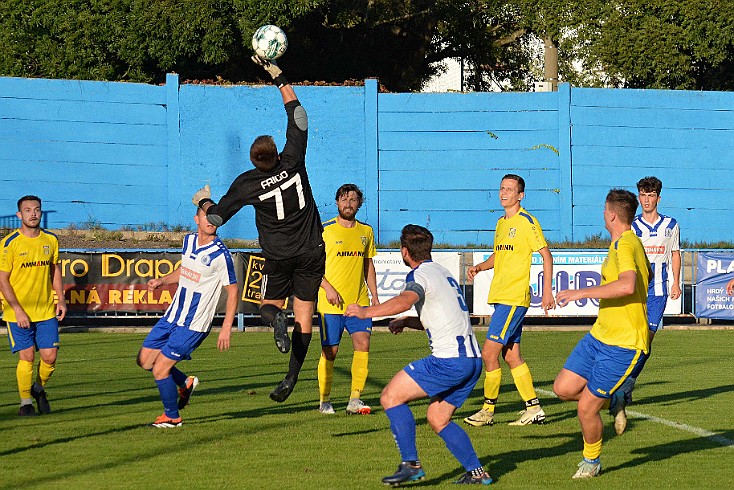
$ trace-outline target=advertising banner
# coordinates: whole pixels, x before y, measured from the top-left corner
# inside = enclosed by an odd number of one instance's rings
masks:
[[[170,304],[177,285],[168,285],[149,292],[147,286],[148,280],[162,277],[172,272],[180,266],[181,253],[146,251],[144,252],[118,252],[110,253],[88,252],[61,252],[60,256],[63,281],[69,314],[97,313],[112,314],[162,314]],[[238,280],[241,284],[250,254],[238,253],[233,255]],[[243,313],[258,312],[258,306],[245,302],[244,294],[237,311]],[[226,295],[222,294],[217,309],[217,313],[224,313]],[[252,280],[253,288],[260,285],[257,280]]]
[[[725,252],[699,252],[697,264],[697,278],[695,298],[695,316],[699,318],[724,319],[734,319],[734,297],[728,296],[726,292],[726,285],[734,276],[734,254]]]
[[[378,295],[381,303],[399,294],[404,287],[406,275],[410,272],[410,268],[404,264],[401,253],[399,252],[378,252],[373,259],[376,272]],[[456,279],[459,280],[460,264],[460,254],[457,252],[438,252],[434,251],[432,254],[432,260],[447,268]],[[412,308],[406,315],[416,316],[415,308]]]
[[[607,251],[572,251],[552,250],[554,265],[552,283],[553,294],[566,289],[583,289],[601,284],[601,267],[607,255]],[[543,316],[544,312],[541,306],[541,296],[544,278],[543,273],[543,262],[540,254],[533,253],[530,274],[530,285],[531,303],[527,316]],[[480,272],[474,279],[473,315],[492,315],[493,307],[487,304],[489,290],[494,270]],[[574,302],[563,308],[558,308],[549,311],[549,315],[558,316],[596,316],[598,312],[599,301],[595,299],[583,299]],[[682,310],[682,299],[668,300],[664,314],[680,314]],[[473,252],[473,263],[477,264],[484,261],[490,256],[492,252]]]

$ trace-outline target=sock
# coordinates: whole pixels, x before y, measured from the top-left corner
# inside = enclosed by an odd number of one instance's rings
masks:
[[[588,462],[597,462],[601,452],[602,442],[601,437],[598,442],[592,443],[588,443],[584,438],[584,444],[583,455],[584,459]]]
[[[163,403],[165,414],[172,419],[180,418],[177,405],[178,391],[175,383],[170,375],[165,378],[160,380],[156,380],[161,399]]]
[[[354,351],[351,369],[352,380],[351,387],[350,399],[360,398],[365,386],[368,374],[368,365],[369,353],[362,351]]]
[[[470,438],[464,430],[452,421],[438,434],[444,441],[446,446],[453,455],[468,472],[470,472],[482,466],[472,445]]]
[[[42,389],[46,384],[51,376],[55,370],[55,363],[51,364],[48,364],[41,359],[39,363],[37,381]]]
[[[482,409],[491,413],[494,413],[501,383],[501,367],[492,371],[487,371],[485,375],[484,388],[484,403]]]
[[[390,422],[390,427],[399,451],[401,455],[401,460],[405,462],[418,461],[416,442],[416,431],[415,420],[411,411],[406,404],[401,404],[386,410],[385,412]]]
[[[175,384],[180,387],[185,387],[188,377],[187,375],[174,366],[170,371],[171,376]]]
[[[268,326],[272,326],[273,318],[274,320],[275,315],[281,311],[281,309],[274,305],[270,304],[264,304],[260,309],[261,319],[264,325]]]
[[[322,355],[320,357],[317,371],[318,377],[319,390],[320,402],[330,402],[330,394],[332,385],[334,361],[329,361]]]
[[[526,403],[526,407],[534,405],[539,405],[536,392],[533,386],[533,382],[531,374],[526,362],[511,370],[514,382],[521,397]]]
[[[296,322],[294,331],[292,332],[291,341],[292,343],[290,361],[287,376],[297,379],[307,354],[309,345],[312,337],[312,333],[301,333],[299,324]]]
[[[27,399],[31,399],[31,388],[33,383],[32,379],[33,369],[33,364],[31,361],[19,360],[16,369],[16,374],[19,393],[21,400]]]

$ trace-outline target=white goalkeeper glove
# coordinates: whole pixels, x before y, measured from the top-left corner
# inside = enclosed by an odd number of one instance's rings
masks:
[[[211,199],[211,192],[210,185],[208,184],[202,188],[195,192],[192,198],[192,203],[198,207],[200,203],[203,199]]]
[[[278,67],[274,60],[268,60],[256,55],[251,57],[252,61],[256,64],[260,66],[265,69],[274,81],[278,82],[279,77],[282,81],[288,82],[282,74],[282,70]],[[282,86],[280,82],[277,86]]]

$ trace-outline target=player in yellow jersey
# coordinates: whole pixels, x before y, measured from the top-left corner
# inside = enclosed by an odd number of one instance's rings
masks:
[[[501,382],[500,353],[509,367],[517,389],[526,404],[518,420],[509,425],[520,425],[539,424],[545,422],[545,414],[541,407],[534,388],[531,373],[520,351],[522,324],[530,304],[530,271],[532,252],[539,252],[543,261],[542,307],[546,311],[555,307],[552,290],[553,260],[539,222],[520,205],[524,195],[525,183],[523,177],[510,173],[502,178],[499,194],[501,204],[506,214],[498,220],[494,241],[494,252],[486,261],[468,268],[468,276],[471,281],[479,272],[494,268],[494,274],[487,303],[494,305],[494,311],[482,350],[482,356],[486,371],[484,386],[484,404],[477,413],[464,419],[465,423],[474,426],[492,425]]]
[[[612,242],[602,268],[602,283],[598,286],[580,289],[560,291],[556,296],[557,306],[562,307],[573,301],[586,298],[600,299],[599,315],[590,332],[578,343],[555,380],[554,391],[562,401],[578,401],[578,414],[584,442],[583,457],[573,478],[588,478],[597,476],[601,470],[600,458],[603,427],[600,410],[609,404],[610,397],[633,371],[649,348],[647,309],[647,295],[651,269],[642,243],[631,228],[638,204],[636,195],[626,190],[612,189],[607,195],[604,213],[605,226],[611,236]]]
[[[39,413],[47,414],[51,412],[44,387],[54,371],[59,343],[58,322],[64,318],[66,309],[60,265],[58,240],[56,236],[40,228],[41,211],[41,199],[35,196],[24,196],[18,200],[18,210],[16,214],[21,221],[21,227],[0,241],[0,291],[3,296],[3,318],[7,323],[11,352],[20,354],[16,373],[21,402],[19,416],[36,415],[31,396],[36,399]],[[36,349],[41,355],[35,384],[33,380],[33,368]],[[58,298],[58,303],[54,304],[54,291]]]
[[[336,191],[336,201],[338,216],[324,223],[323,239],[326,247],[326,272],[319,291],[318,305],[322,350],[318,368],[318,376],[320,400],[319,411],[324,414],[335,414],[330,398],[333,376],[333,368],[342,334],[346,328],[351,337],[354,350],[351,370],[352,378],[350,400],[346,409],[347,414],[368,414],[372,411],[361,399],[368,373],[368,362],[372,320],[344,316],[346,305],[353,303],[366,306],[379,304],[375,270],[372,259],[376,254],[373,231],[370,226],[356,220],[356,215],[363,202],[363,193],[355,184],[344,184]]]

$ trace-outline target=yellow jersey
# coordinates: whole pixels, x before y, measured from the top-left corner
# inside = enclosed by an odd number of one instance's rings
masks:
[[[649,348],[648,340],[647,296],[650,273],[650,265],[641,241],[632,230],[626,230],[620,238],[610,245],[608,255],[602,266],[602,285],[618,280],[620,272],[633,271],[637,274],[634,294],[619,298],[607,299],[601,299],[598,317],[590,332],[593,337],[606,344],[631,349],[640,349],[647,354]]]
[[[522,207],[512,218],[501,217],[497,223],[494,240],[494,274],[490,288],[488,299],[488,304],[499,304],[529,307],[531,299],[529,285],[532,253],[548,246],[541,227],[536,219]]]
[[[41,229],[38,237],[32,238],[27,237],[17,230],[8,235],[0,241],[0,271],[9,272],[9,281],[19,302],[32,322],[43,321],[55,317],[55,304],[51,276],[51,268],[59,263],[59,247],[57,237],[48,231]],[[16,322],[15,313],[7,301],[3,301],[3,319],[8,322]]]
[[[343,314],[346,306],[351,303],[355,303],[365,306],[370,305],[365,276],[365,260],[376,256],[376,251],[372,227],[357,220],[353,228],[345,228],[338,223],[336,217],[324,223],[323,239],[326,247],[326,267],[325,278],[339,293],[343,300],[343,305],[331,305],[326,298],[326,293],[323,288],[319,288],[318,311],[323,314]]]

